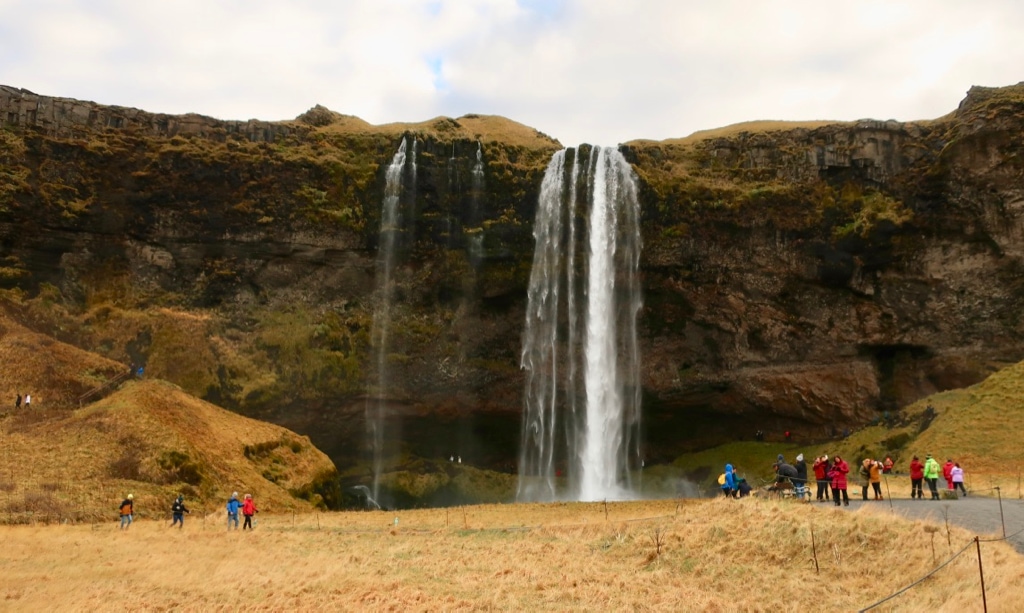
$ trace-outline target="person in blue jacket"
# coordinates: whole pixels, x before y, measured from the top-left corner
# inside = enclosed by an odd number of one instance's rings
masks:
[[[238,499],[238,493],[234,492],[226,505],[227,513],[227,524],[228,530],[234,529],[238,529],[239,524],[238,515],[242,503]]]
[[[724,482],[721,486],[723,493],[727,496],[734,496],[737,490],[737,482],[735,473],[731,464],[725,464]]]

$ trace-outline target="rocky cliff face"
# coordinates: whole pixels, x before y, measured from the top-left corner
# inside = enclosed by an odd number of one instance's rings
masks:
[[[225,122],[197,116],[172,117],[0,89],[0,251],[6,308],[31,324],[118,360],[146,362],[147,371],[234,410],[269,419],[311,436],[343,468],[361,457],[377,240],[386,166],[402,138],[415,139],[416,171],[407,180],[389,363],[395,385],[388,392],[388,409],[403,421],[402,450],[428,458],[458,453],[475,463],[510,469],[517,445],[522,384],[518,363],[526,284],[532,259],[532,219],[543,169],[559,143],[529,128],[495,117],[441,118],[419,124],[376,126],[317,107],[292,122]],[[748,124],[671,141],[629,143],[623,147],[640,180],[644,221],[642,342],[648,451],[651,460],[670,458],[681,449],[750,435],[757,429],[819,438],[875,419],[925,394],[978,381],[996,363],[1024,358],[1016,305],[1021,295],[1024,86],[972,90],[955,113],[924,123],[863,121],[845,124]],[[474,176],[479,148],[483,174]]]

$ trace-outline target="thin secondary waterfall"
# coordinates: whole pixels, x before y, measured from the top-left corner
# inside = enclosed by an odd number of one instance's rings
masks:
[[[400,203],[404,170],[406,162],[406,139],[403,139],[386,172],[385,194],[383,199],[376,269],[377,289],[373,318],[371,340],[377,379],[371,382],[367,395],[365,412],[368,434],[368,441],[372,456],[373,471],[372,500],[379,500],[380,479],[384,466],[385,422],[385,396],[388,386],[387,355],[393,296],[393,272],[397,239],[401,228]]]
[[[534,231],[536,245],[529,287],[521,366],[526,372],[518,499],[523,500],[550,500],[558,498],[589,500],[626,498],[633,495],[630,471],[640,467],[639,434],[640,420],[639,349],[636,334],[636,318],[641,304],[638,275],[640,245],[638,200],[634,172],[618,151],[607,147],[556,152],[547,168],[539,195]],[[566,157],[572,151],[572,168],[567,170]],[[589,154],[588,164],[579,159]]]

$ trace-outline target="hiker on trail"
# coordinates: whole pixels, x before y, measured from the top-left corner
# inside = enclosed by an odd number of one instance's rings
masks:
[[[847,492],[847,480],[846,476],[849,471],[848,465],[838,454],[834,459],[832,467],[828,474],[831,481],[832,497],[836,507],[840,505],[840,492],[842,495],[844,506],[849,506],[849,500]]]
[[[119,530],[127,530],[133,520],[133,494],[129,493],[125,499],[121,503],[119,508],[120,520]]]
[[[883,500],[880,481],[883,468],[883,464],[877,461],[873,461],[869,467],[870,482],[874,493],[874,500],[879,501]]]
[[[946,463],[942,466],[942,473],[947,485],[948,490],[953,491],[954,487],[952,479],[952,470],[954,467],[954,463],[951,458],[948,458]]]
[[[882,470],[883,474],[891,474],[893,469],[894,463],[891,457],[887,455],[885,459],[882,464]]]
[[[31,396],[30,394],[26,394],[24,398],[24,406],[27,410],[29,408],[31,400]]]
[[[870,485],[870,467],[873,461],[869,458],[865,458],[862,462],[859,469],[860,484],[862,488],[862,498],[865,502],[868,500],[868,493]]]
[[[803,454],[798,454],[794,466],[796,470],[799,485],[806,485],[808,476],[807,467]]]
[[[183,497],[180,493],[172,505],[172,522],[171,527],[174,527],[175,523],[179,525],[179,529],[183,528],[183,515],[190,512],[185,506],[183,502]]]
[[[917,455],[914,455],[910,464],[910,474],[912,489],[911,498],[923,499],[922,484],[924,476],[924,466],[920,461]]]
[[[16,397],[15,406],[16,410],[20,408],[22,403],[22,397],[19,392]]]
[[[937,461],[933,458],[931,454],[927,454],[924,469],[924,477],[928,484],[931,494],[931,500],[938,500],[940,499],[937,488],[937,480],[940,473],[940,467]]]
[[[725,471],[719,480],[724,495],[728,497],[733,497],[737,490],[736,476],[732,464],[725,464]]]
[[[227,513],[227,526],[229,530],[238,528],[238,514],[241,503],[237,498],[238,493],[234,491],[226,505]]]
[[[966,498],[967,494],[964,484],[964,472],[959,463],[955,463],[953,468],[951,470],[952,483],[954,484],[955,488],[960,490]]]
[[[816,479],[817,487],[817,502],[827,501],[830,499],[829,492],[829,486],[828,473],[831,467],[829,463],[827,454],[823,454],[816,459],[812,467]]]
[[[794,484],[797,496],[802,499],[806,495],[810,495],[807,486],[808,475],[807,466],[803,454],[798,454],[794,467],[796,471],[796,478]]]
[[[249,494],[245,494],[242,510],[244,517],[243,530],[247,529],[252,530],[252,519],[254,514],[258,512],[251,495]]]

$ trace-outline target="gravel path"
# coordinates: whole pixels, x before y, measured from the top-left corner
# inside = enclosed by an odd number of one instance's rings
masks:
[[[856,510],[865,507],[873,512],[896,513],[910,519],[925,519],[941,524],[945,521],[944,513],[948,513],[949,521],[983,537],[1001,537],[1003,533],[1003,524],[1001,520],[999,500],[995,497],[981,496],[971,496],[963,497],[958,500],[944,499],[938,501],[898,498],[880,501],[861,501],[860,486],[850,487],[850,506],[845,508]],[[1008,540],[1020,553],[1024,554],[1024,501],[1002,498],[1002,518],[1005,522],[1005,531],[1007,536],[1013,535]],[[929,495],[925,486],[925,496]]]

